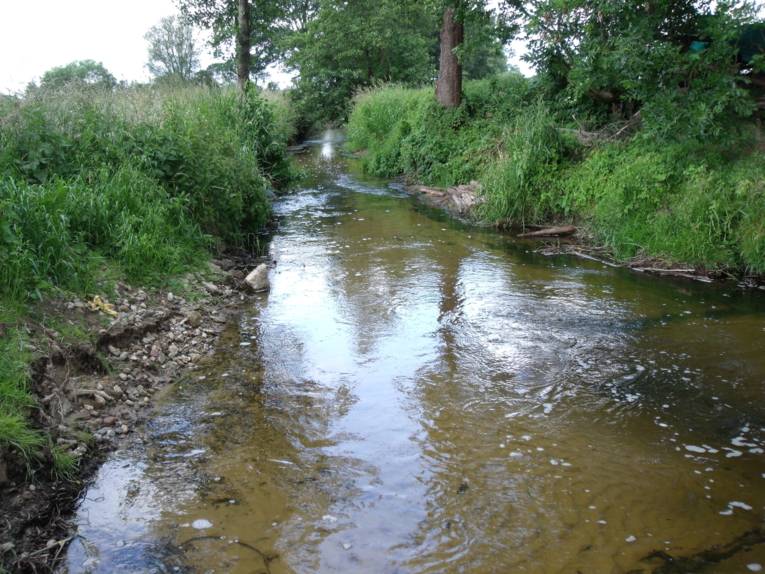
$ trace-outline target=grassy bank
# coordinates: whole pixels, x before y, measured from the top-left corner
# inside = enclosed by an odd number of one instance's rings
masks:
[[[140,88],[101,92],[93,90],[37,93],[24,99],[4,98],[0,101],[0,368],[0,453],[8,448],[32,458],[48,440],[27,422],[36,402],[27,389],[29,350],[25,321],[32,304],[64,294],[94,295],[108,293],[110,283],[121,279],[137,285],[159,285],[206,262],[212,252],[228,247],[254,247],[269,216],[269,188],[285,184],[291,175],[285,145],[295,131],[282,99],[250,93],[244,98],[234,89],[180,88]],[[62,457],[58,466],[64,467],[69,463]]]
[[[648,129],[637,130],[627,138],[582,143],[582,131],[551,104],[543,100],[532,82],[516,74],[466,84],[463,104],[457,110],[444,110],[435,103],[431,87],[417,91],[389,86],[358,95],[348,126],[350,144],[354,150],[365,150],[364,163],[368,172],[382,176],[404,175],[421,183],[445,186],[479,180],[485,202],[476,217],[487,223],[503,220],[520,226],[568,221],[587,228],[594,238],[622,259],[643,256],[710,269],[725,269],[765,274],[765,163],[753,124],[743,123],[704,138],[661,138]]]

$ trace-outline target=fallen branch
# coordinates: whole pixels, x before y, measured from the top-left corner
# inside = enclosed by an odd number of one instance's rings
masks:
[[[712,283],[713,279],[708,276],[699,274],[693,269],[669,269],[646,267],[637,267],[631,266],[630,268],[635,271],[652,274],[687,278],[707,283]]]
[[[577,232],[577,228],[574,226],[562,226],[558,227],[551,227],[542,229],[535,231],[523,233],[518,235],[519,238],[533,238],[556,237],[561,237],[573,235]]]

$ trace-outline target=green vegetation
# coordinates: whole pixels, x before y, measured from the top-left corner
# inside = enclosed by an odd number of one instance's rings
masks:
[[[419,86],[436,78],[438,67],[439,33],[442,9],[441,2],[413,0],[359,0],[355,2],[326,1],[320,3],[315,15],[303,30],[290,37],[288,63],[300,72],[299,79],[291,95],[305,123],[309,125],[343,121],[347,118],[353,93],[383,82],[393,82],[409,86]],[[506,71],[507,63],[496,21],[487,10],[477,8],[466,22],[466,43],[460,48],[466,77],[475,79]]]
[[[625,259],[642,255],[709,268],[729,268],[765,273],[765,167],[755,128],[741,119],[711,141],[695,138],[663,139],[646,128],[626,140],[584,145],[575,137],[581,132],[564,122],[541,96],[539,84],[514,74],[465,84],[462,106],[451,111],[438,106],[431,89],[411,90],[393,86],[365,92],[357,97],[348,128],[352,148],[365,150],[364,169],[381,177],[402,174],[421,182],[443,186],[479,180],[485,201],[478,216],[485,222],[508,221],[519,226],[571,220],[590,229],[597,240],[611,249],[617,257]]]
[[[91,60],[73,61],[66,65],[53,68],[47,71],[41,79],[39,88],[43,90],[59,90],[67,88],[81,90],[85,88],[93,88],[101,90],[110,90],[115,88],[118,83],[115,77],[106,69],[102,63]],[[37,86],[32,85],[33,89]]]
[[[24,99],[6,98],[0,104],[0,330],[0,448],[11,446],[28,457],[45,445],[46,439],[28,425],[27,417],[35,403],[26,388],[28,355],[23,328],[24,305],[62,291],[81,293],[105,292],[105,282],[112,276],[139,284],[160,284],[205,262],[212,251],[230,247],[252,248],[269,216],[268,188],[285,184],[292,175],[286,155],[286,141],[294,131],[291,115],[283,114],[286,103],[274,95],[265,99],[252,88],[244,95],[231,88],[163,87],[108,89],[32,89]],[[74,470],[66,454],[52,452],[55,473],[65,477]]]
[[[44,436],[28,427],[26,415],[34,402],[27,389],[27,364],[28,356],[24,338],[18,329],[5,327],[0,340],[0,447],[9,446],[14,448],[27,459],[45,444]],[[9,310],[1,308],[2,320],[7,320]]]
[[[485,222],[501,222],[519,226],[574,220],[621,259],[644,256],[713,269],[726,268],[765,274],[765,163],[762,159],[761,111],[765,106],[765,29],[752,2],[661,1],[643,5],[605,0],[580,0],[564,3],[555,0],[505,1],[499,4],[504,26],[523,30],[531,42],[527,58],[538,71],[533,80],[512,74],[464,84],[461,97],[436,101],[431,88],[414,90],[393,85],[358,94],[349,123],[350,146],[365,151],[365,169],[381,176],[404,174],[417,181],[443,186],[479,180],[484,202],[477,216]],[[484,4],[474,0],[449,0],[441,4],[458,15]],[[459,24],[450,24],[452,34],[460,35]]]

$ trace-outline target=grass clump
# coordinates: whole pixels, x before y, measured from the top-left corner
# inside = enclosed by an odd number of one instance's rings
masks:
[[[569,124],[553,103],[546,101],[533,81],[513,74],[466,84],[463,104],[455,110],[443,110],[435,101],[432,90],[411,90],[398,87],[382,87],[357,96],[348,127],[351,148],[365,149],[364,168],[371,173],[384,176],[405,175],[422,183],[445,186],[479,180],[485,202],[476,215],[486,223],[500,221],[520,226],[570,221],[586,227],[619,258],[626,259],[639,255],[711,269],[730,269],[765,274],[765,164],[755,142],[755,128],[739,123],[721,136],[701,141],[688,136],[666,139],[647,127],[628,140],[584,146],[575,137],[578,126]]]
[[[28,359],[24,337],[18,329],[3,325],[4,334],[0,339],[0,451],[5,447],[12,447],[24,457],[28,459],[45,444],[45,437],[38,431],[31,429],[27,421],[27,416],[34,405],[34,401],[27,387],[27,363]]]

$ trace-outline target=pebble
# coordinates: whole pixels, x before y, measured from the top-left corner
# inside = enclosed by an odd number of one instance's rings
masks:
[[[631,535],[625,538],[625,542],[629,543],[630,544],[634,543],[638,540],[637,539],[634,535]]]

